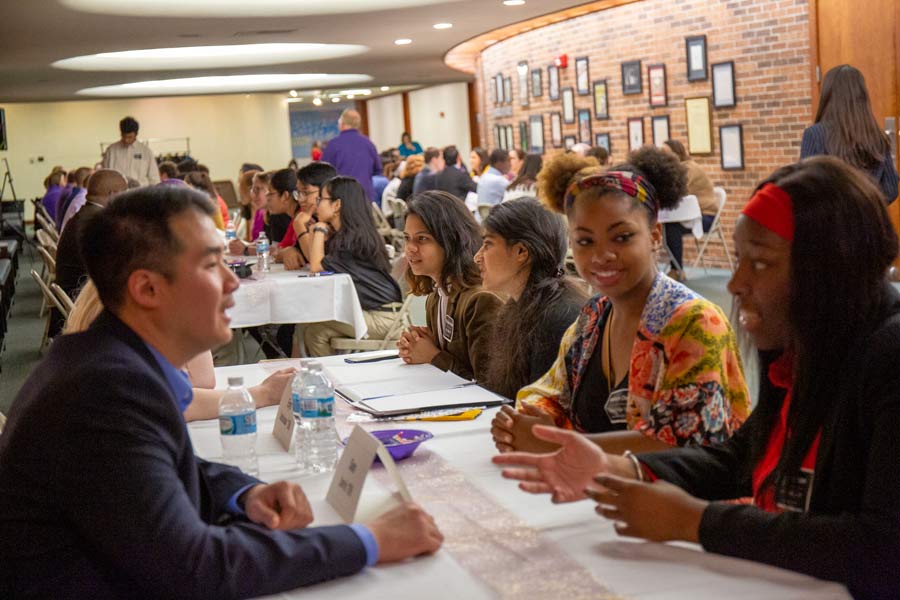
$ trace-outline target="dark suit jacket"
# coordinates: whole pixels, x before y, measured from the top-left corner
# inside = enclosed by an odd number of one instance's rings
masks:
[[[441,190],[449,193],[464,201],[468,192],[477,192],[477,185],[466,172],[451,166],[447,166],[435,175],[435,189]]]
[[[104,313],[87,332],[60,337],[21,389],[13,405],[7,426],[0,439],[0,598],[136,597],[235,598],[268,594],[357,572],[365,565],[366,555],[362,542],[348,526],[276,532],[242,520],[221,527],[228,499],[241,487],[256,480],[231,467],[200,461],[194,456],[185,423],[157,362],[139,336],[110,313]]]
[[[87,277],[87,272],[79,251],[79,242],[80,232],[84,224],[89,218],[104,209],[94,204],[86,203],[70,220],[59,239],[56,257],[56,283],[73,298]]]
[[[840,373],[821,374],[832,379],[839,392],[823,426],[817,454],[808,512],[767,513],[749,505],[714,502],[704,511],[698,536],[705,550],[770,564],[845,584],[855,598],[900,598],[900,470],[898,464],[900,449],[900,371],[895,363],[900,352],[900,302],[895,291],[888,291],[894,302],[890,317],[854,351],[848,352],[848,362]],[[779,412],[786,393],[762,376],[758,404],[749,418],[730,440],[720,445],[678,449],[639,457],[656,475],[703,499],[718,500],[751,496],[751,447],[754,440],[768,439],[771,429],[769,416]],[[768,373],[766,360],[760,373]]]

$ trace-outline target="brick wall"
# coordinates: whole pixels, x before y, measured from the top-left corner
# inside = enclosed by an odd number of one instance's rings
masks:
[[[477,70],[482,142],[494,146],[493,125],[513,125],[516,148],[521,146],[518,123],[533,114],[544,114],[545,159],[564,150],[551,147],[550,112],[562,112],[562,100],[549,101],[547,67],[560,53],[569,55],[568,67],[560,70],[560,88],[576,86],[575,57],[588,56],[591,82],[606,78],[608,85],[609,120],[593,119],[593,95],[575,95],[575,109],[591,109],[592,134],[610,133],[613,160],[622,160],[628,151],[627,118],[644,117],[644,143],[652,143],[651,116],[669,115],[671,137],[687,144],[684,98],[703,96],[710,97],[713,154],[694,156],[717,186],[722,186],[729,194],[724,216],[725,235],[730,245],[734,220],[758,181],[780,166],[798,160],[802,131],[813,119],[811,102],[809,8],[807,0],[644,0],[539,28],[492,45],[481,54]],[[707,65],[734,60],[736,107],[717,109],[712,106],[712,75],[705,81],[687,82],[685,37],[704,34],[707,38]],[[720,165],[719,126],[732,124],[743,125],[744,171],[723,171]],[[521,61],[543,69],[543,96],[531,99],[528,107],[521,107],[516,66]],[[513,97],[512,116],[496,117],[489,79],[499,73],[512,78]],[[647,65],[666,64],[668,107],[650,108]],[[642,60],[642,94],[622,95],[621,62]],[[711,244],[706,254],[718,266],[726,266],[720,246]],[[694,256],[693,244],[686,238],[685,259],[689,264]],[[578,135],[577,123],[563,126],[563,135]]]

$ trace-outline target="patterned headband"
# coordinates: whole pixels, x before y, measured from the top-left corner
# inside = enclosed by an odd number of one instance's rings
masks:
[[[629,196],[636,199],[655,216],[658,212],[658,202],[655,189],[650,182],[640,175],[626,171],[610,171],[605,173],[588,176],[570,185],[566,192],[565,199],[565,208],[569,209],[578,193],[591,188],[603,188],[620,191]]]

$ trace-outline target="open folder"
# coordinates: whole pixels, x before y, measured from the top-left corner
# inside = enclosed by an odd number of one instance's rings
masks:
[[[326,373],[334,384],[336,394],[358,409],[380,417],[407,414],[430,410],[476,406],[494,406],[508,402],[508,400],[450,372],[442,371],[431,365],[407,365],[400,358],[376,363],[330,365],[325,367]]]

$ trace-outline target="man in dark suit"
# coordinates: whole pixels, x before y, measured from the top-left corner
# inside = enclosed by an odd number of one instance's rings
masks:
[[[442,539],[430,516],[413,504],[405,504],[368,524],[304,529],[313,516],[300,486],[284,482],[266,484],[231,467],[196,459],[181,412],[191,401],[190,385],[181,367],[192,357],[231,338],[227,310],[239,282],[223,263],[223,246],[211,220],[215,209],[206,196],[186,188],[162,186],[123,193],[83,226],[81,253],[106,309],[87,332],[59,337],[19,392],[0,440],[0,597],[180,597],[240,598],[273,593],[357,572],[368,564],[400,560],[439,548]]]
[[[471,178],[462,166],[462,162],[457,148],[451,145],[443,148],[443,155],[445,163],[445,167],[440,171],[434,175],[435,179],[435,189],[445,191],[464,201],[469,192],[476,192],[477,185]]]

